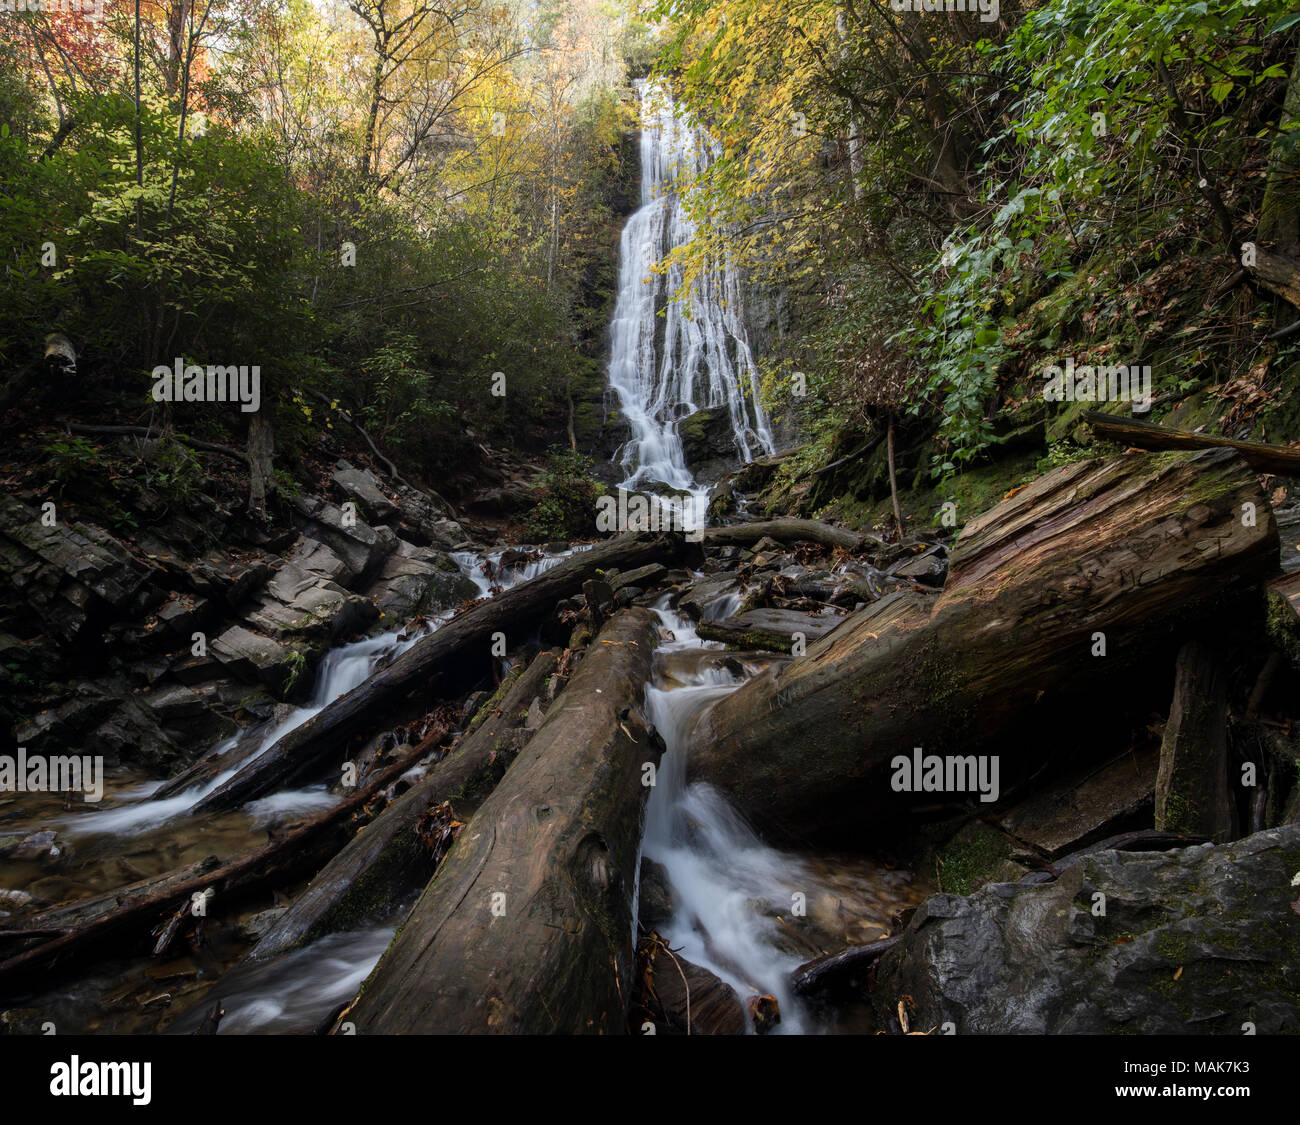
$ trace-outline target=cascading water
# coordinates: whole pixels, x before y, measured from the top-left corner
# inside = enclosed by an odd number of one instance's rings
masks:
[[[767,416],[755,391],[756,371],[743,320],[741,286],[736,269],[725,260],[702,272],[682,293],[683,269],[672,263],[664,274],[656,271],[673,250],[688,243],[698,232],[679,189],[717,157],[717,143],[678,110],[667,91],[656,83],[639,83],[643,124],[641,139],[641,207],[629,218],[622,235],[618,295],[611,330],[610,382],[632,435],[617,455],[626,474],[620,488],[655,491],[664,484],[678,494],[667,502],[680,511],[687,527],[701,527],[707,490],[698,485],[686,462],[678,426],[681,420],[701,409],[725,406],[729,414],[737,458],[743,462],[775,449]]]

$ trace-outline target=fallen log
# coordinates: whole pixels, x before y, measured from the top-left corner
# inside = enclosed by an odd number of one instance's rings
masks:
[[[32,973],[56,963],[63,969],[75,958],[87,955],[107,956],[109,952],[104,939],[144,934],[201,893],[212,890],[218,904],[233,894],[294,877],[317,866],[344,843],[350,818],[436,746],[448,732],[443,727],[338,804],[295,827],[258,850],[225,862],[209,860],[82,902],[44,912],[28,920],[31,929],[73,926],[60,936],[18,952],[0,962],[0,990],[20,979],[27,985]]]
[[[814,520],[781,519],[705,529],[701,534],[704,546],[749,545],[767,537],[781,543],[814,542],[829,548],[857,552],[866,542],[879,542],[870,537]]]
[[[820,617],[795,611],[776,609],[757,609],[726,618],[700,621],[695,629],[702,639],[722,642],[731,647],[747,650],[769,651],[790,654],[795,646],[795,636],[801,637],[805,647],[832,630],[846,619],[839,617]]]
[[[795,994],[805,996],[846,990],[853,987],[879,959],[886,952],[899,942],[901,936],[893,936],[867,944],[850,947],[837,953],[824,955],[800,966],[793,974],[792,987]]]
[[[519,637],[553,610],[557,602],[578,593],[598,570],[627,569],[679,555],[685,543],[681,534],[657,535],[622,535],[572,557],[540,575],[462,613],[371,676],[366,682],[342,696],[245,765],[230,779],[196,804],[194,813],[228,810],[272,791],[316,768],[325,755],[340,749],[353,735],[374,728],[377,715],[385,715],[412,690],[430,692],[449,672],[463,673],[466,667],[489,669],[492,636],[500,631],[508,638]]]
[[[1083,414],[1083,418],[1098,437],[1141,449],[1153,451],[1185,451],[1218,448],[1229,448],[1237,451],[1245,461],[1260,472],[1300,477],[1300,449],[1192,433],[1165,427],[1149,422],[1090,411]]]
[[[1230,453],[1215,451],[1184,457],[1125,456],[1076,462],[1053,471],[966,525],[957,541],[946,586],[937,598],[902,590],[845,620],[799,659],[765,671],[705,711],[695,732],[687,776],[719,787],[747,817],[788,836],[807,836],[810,826],[862,828],[866,812],[906,807],[912,798],[894,790],[893,759],[921,746],[929,754],[970,755],[1005,743],[1001,778],[1030,771],[1049,758],[1055,742],[1041,732],[1058,727],[1062,707],[1073,708],[1068,736],[1075,737],[1108,712],[1098,707],[1095,692],[1137,691],[1153,660],[1218,605],[1257,587],[1277,567],[1278,539],[1272,512],[1253,473]],[[1255,520],[1243,520],[1243,504],[1254,504]]]
[[[310,884],[249,952],[248,960],[263,961],[326,934],[355,925],[376,902],[395,901],[406,890],[412,876],[424,873],[418,885],[428,880],[428,863],[416,834],[416,824],[425,811],[447,800],[462,817],[489,792],[505,771],[513,748],[503,736],[521,726],[527,706],[541,692],[558,665],[558,654],[548,650],[538,655],[525,670],[506,683],[498,705],[489,702],[482,713],[485,719],[462,738],[453,750],[346,845],[312,880]]]
[[[367,982],[348,1017],[360,1033],[624,1033],[635,961],[632,934],[635,875],[646,799],[645,766],[659,762],[664,742],[640,714],[652,659],[656,622],[649,610],[629,609],[616,614],[602,631],[525,750],[463,831]]]
[[[1251,276],[1264,288],[1287,301],[1294,306],[1300,307],[1300,263],[1289,257],[1257,249],[1255,265],[1249,268]]]

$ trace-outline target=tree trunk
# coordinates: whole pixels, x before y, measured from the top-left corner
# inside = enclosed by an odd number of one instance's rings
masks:
[[[904,533],[904,523],[899,500],[896,471],[895,466],[894,424],[892,416],[888,424],[887,439],[887,453],[889,480],[893,507],[898,537],[901,539]]]
[[[623,610],[608,623],[523,754],[465,829],[371,976],[348,1017],[361,1033],[623,1033],[635,962],[632,937],[633,897],[647,786],[647,766],[657,766],[664,744],[641,714],[655,639],[655,619],[648,610]]]
[[[467,611],[422,640],[356,688],[337,699],[317,715],[284,736],[195,806],[195,814],[230,809],[270,792],[314,768],[328,754],[339,751],[353,735],[382,727],[384,716],[413,690],[432,694],[444,676],[480,666],[485,673],[491,665],[490,649],[494,632],[520,639],[563,599],[580,593],[584,582],[596,576],[597,570],[628,569],[648,563],[676,558],[682,548],[682,535],[626,534],[575,555],[541,575]]]
[[[455,811],[463,819],[473,801],[481,801],[505,772],[515,748],[507,737],[523,723],[523,712],[542,690],[559,663],[556,652],[539,653],[525,671],[504,682],[498,707],[489,702],[484,721],[464,735],[451,753],[353,839],[315,877],[303,893],[249,953],[249,960],[264,960],[324,935],[354,925],[374,903],[398,901],[416,877],[419,885],[428,880],[428,860],[416,836],[416,823],[426,811],[448,800]]]
[[[273,473],[274,435],[272,424],[268,416],[259,411],[249,415],[248,444],[248,458],[250,473],[249,512],[259,518],[265,518],[267,498],[276,490]]]
[[[1130,455],[1063,465],[968,524],[959,536],[946,586],[937,600],[909,591],[897,593],[852,616],[782,669],[767,670],[705,712],[695,733],[688,773],[727,792],[742,813],[788,835],[806,834],[810,826],[861,825],[869,810],[904,807],[889,774],[894,757],[922,746],[926,753],[969,753],[1000,746],[1002,778],[1035,768],[1058,741],[1042,733],[1059,726],[1063,706],[1072,719],[1066,737],[1107,714],[1088,693],[1102,685],[1109,698],[1135,685],[1180,629],[1197,627],[1199,615],[1260,583],[1278,564],[1276,522],[1253,473],[1233,455],[1216,451],[1185,457]],[[1258,519],[1243,522],[1243,504],[1254,504]]]
[[[851,531],[813,520],[793,519],[781,519],[705,529],[702,534],[705,546],[751,545],[766,536],[782,544],[805,541],[818,543],[825,547],[856,552],[872,538]]]
[[[1298,54],[1290,76],[1282,112],[1279,121],[1279,133],[1273,144],[1259,224],[1259,239],[1273,244],[1281,254],[1291,257],[1300,257],[1300,152],[1286,145],[1287,132],[1291,131],[1293,140],[1295,126],[1300,120],[1300,54]]]

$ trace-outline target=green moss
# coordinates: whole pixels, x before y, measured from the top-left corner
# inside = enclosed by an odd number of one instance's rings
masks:
[[[993,878],[1006,861],[1011,849],[1010,840],[1000,832],[980,822],[971,822],[955,835],[938,853],[938,874],[944,892],[961,895],[968,895]]]

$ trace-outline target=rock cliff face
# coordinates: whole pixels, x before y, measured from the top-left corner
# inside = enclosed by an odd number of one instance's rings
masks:
[[[85,518],[64,522],[57,507],[44,520],[40,496],[0,498],[0,564],[7,578],[0,600],[0,681],[5,684],[13,742],[33,752],[102,754],[109,765],[126,762],[165,768],[184,762],[249,721],[270,716],[280,700],[308,695],[321,654],[347,638],[399,628],[416,616],[449,608],[478,593],[449,552],[470,537],[428,497],[411,489],[390,490],[370,472],[340,461],[332,477],[332,496],[296,496],[286,529],[252,533],[214,499],[203,525],[179,516],[126,536],[117,537]]]

